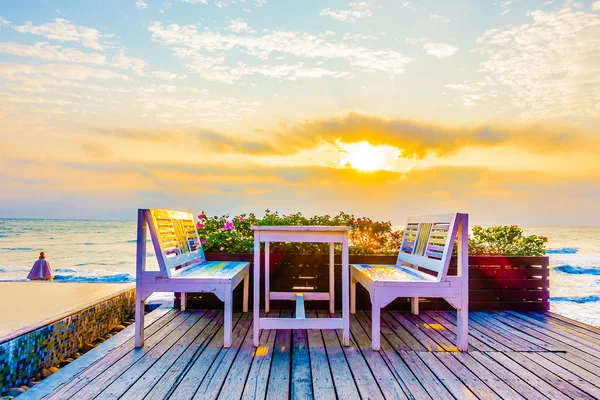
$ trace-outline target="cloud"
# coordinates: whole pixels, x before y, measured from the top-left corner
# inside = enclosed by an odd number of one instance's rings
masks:
[[[147,7],[147,3],[143,0],[136,0],[135,6],[140,9],[145,9]]]
[[[64,48],[61,46],[52,46],[45,42],[37,43],[34,45],[27,45],[8,42],[0,43],[0,52],[25,57],[32,57],[44,59],[50,61],[54,61],[80,63],[93,64],[101,65],[106,63],[106,58],[104,55],[95,53],[84,53],[78,50],[69,48]]]
[[[465,107],[469,108],[485,102],[489,102],[498,98],[499,92],[495,85],[490,84],[489,80],[484,80],[484,81],[471,84],[465,82],[458,84],[448,84],[443,87],[463,93],[453,99],[451,103],[446,106],[451,107],[461,104]]]
[[[209,147],[218,152],[239,152],[259,155],[260,154],[268,154],[279,153],[279,150],[271,143],[263,141],[250,141],[238,136],[238,137],[227,135],[213,131],[204,130],[197,133],[196,135],[203,148]]]
[[[443,87],[448,88],[453,90],[464,91],[465,91],[469,89],[469,86],[464,84],[448,84]]]
[[[401,5],[402,7],[410,9],[414,11],[416,8],[414,4],[409,1],[405,1],[401,3]]]
[[[256,30],[249,28],[246,22],[245,22],[241,19],[235,19],[234,21],[233,19],[227,29],[232,32],[236,32],[237,33],[241,32],[245,32],[253,34],[256,33]]]
[[[501,14],[501,16],[505,16],[506,15],[511,11],[510,6],[516,1],[512,0],[507,0],[509,1],[501,1],[500,5],[504,10]]]
[[[335,20],[353,23],[362,18],[369,17],[373,14],[370,9],[370,3],[365,1],[357,2],[350,3],[350,10],[332,10],[328,8],[323,9],[320,13],[321,16],[329,16]]]
[[[123,55],[123,53],[115,55],[112,59],[111,66],[117,68],[121,69],[130,70],[135,73],[139,75],[144,75],[143,69],[148,65],[143,59],[136,57],[130,57]]]
[[[447,18],[436,14],[430,14],[430,18],[444,22],[450,22],[450,19]]]
[[[160,105],[161,111],[166,111],[170,108],[177,109],[179,117],[195,120],[202,119],[207,122],[224,122],[241,121],[245,116],[255,114],[262,103],[255,101],[248,102],[232,97],[225,97],[218,99],[202,99],[195,96],[186,99],[171,97],[162,96],[155,98],[140,99],[144,108],[150,110],[158,109]]]
[[[124,74],[104,69],[93,68],[88,66],[64,64],[50,64],[37,66],[13,63],[0,63],[0,77],[7,79],[17,79],[22,76],[39,74],[57,78],[73,80],[102,79],[100,80],[111,79],[131,80],[128,76]]]
[[[600,1],[595,1],[592,5],[592,9],[595,10],[600,10]]]
[[[199,89],[194,87],[186,86],[178,86],[168,83],[170,84],[154,84],[142,86],[137,89],[140,93],[157,93],[161,92],[184,93],[200,93],[205,95],[209,95],[209,91],[206,89]]]
[[[97,29],[80,26],[76,26],[64,19],[57,18],[51,23],[47,23],[43,25],[35,26],[31,22],[27,22],[22,26],[14,26],[14,29],[22,33],[28,33],[42,36],[52,40],[77,42],[86,47],[98,50],[103,50],[103,46],[99,44],[99,39],[103,36]]]
[[[264,64],[257,66],[248,66],[240,62],[236,67],[221,66],[223,67],[215,67],[211,69],[205,69],[201,66],[190,64],[186,65],[190,70],[198,72],[206,79],[210,81],[219,81],[228,83],[232,83],[248,75],[262,75],[267,77],[294,81],[299,78],[314,78],[329,77],[338,78],[351,77],[350,72],[343,72],[317,67],[305,67],[303,63],[293,64]]]
[[[8,26],[12,23],[11,22],[1,17],[0,18],[0,27]]]
[[[224,65],[228,53],[236,48],[262,61],[267,60],[272,53],[285,54],[308,59],[329,60],[343,60],[352,66],[361,70],[371,72],[384,72],[394,75],[404,72],[404,67],[412,60],[404,54],[389,50],[380,50],[374,51],[352,44],[331,42],[322,37],[309,34],[284,31],[275,31],[262,35],[248,35],[240,36],[232,34],[226,35],[207,30],[201,32],[193,25],[182,26],[175,24],[165,27],[159,22],[154,22],[149,28],[154,39],[172,48],[175,55],[183,61],[185,67],[200,74],[207,79],[231,82],[239,79],[248,74],[258,73],[268,75],[273,68],[265,64],[258,67],[252,67],[241,64],[234,67]],[[296,76],[314,76],[317,72],[328,76],[341,77],[349,75],[342,72],[327,72],[321,69],[305,67],[302,62],[299,66],[303,68]]]
[[[422,43],[423,43],[428,40],[426,37],[410,37],[405,39],[408,44],[415,45]]]
[[[12,103],[38,104],[49,104],[61,106],[68,105],[72,103],[67,100],[56,98],[36,97],[20,96],[22,95],[17,96],[4,92],[0,92],[3,101],[6,101]]]
[[[343,40],[355,41],[366,40],[378,40],[378,38],[374,36],[364,34],[360,33],[356,33],[346,32],[343,37]]]
[[[448,58],[455,54],[455,53],[459,51],[459,48],[453,45],[446,43],[439,43],[427,42],[423,44],[423,48],[426,53],[439,59],[443,59]]]
[[[160,79],[171,80],[172,80],[184,79],[188,77],[184,74],[180,74],[164,71],[152,71],[152,75]]]
[[[536,10],[528,14],[532,22],[519,25],[489,30],[477,39],[477,51],[486,58],[482,65],[482,71],[490,84],[507,91],[511,104],[521,110],[521,117],[531,119],[579,117],[597,117],[600,113],[598,90],[600,83],[600,15],[572,9],[567,2],[561,9],[553,11]]]
[[[569,131],[560,126],[543,126],[531,125],[516,127],[503,126],[498,124],[492,125],[460,126],[456,127],[398,119],[388,119],[356,113],[347,113],[340,117],[305,121],[277,133],[271,140],[286,152],[295,152],[301,149],[312,149],[320,143],[335,144],[338,140],[344,143],[358,143],[366,140],[373,145],[386,145],[396,147],[402,151],[402,157],[411,158],[423,158],[429,154],[435,154],[439,156],[447,156],[470,146],[488,147],[506,145],[521,146],[532,152],[550,153],[578,149],[584,142],[595,148],[600,147],[599,140],[590,141],[589,137]]]
[[[186,3],[193,4],[207,4],[207,0],[180,0]]]

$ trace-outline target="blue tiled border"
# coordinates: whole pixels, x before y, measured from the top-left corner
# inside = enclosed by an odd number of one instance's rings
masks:
[[[67,358],[72,357],[83,344],[92,342],[101,337],[121,322],[133,317],[135,309],[135,289],[130,289],[98,302],[55,321],[0,344],[0,393],[11,387],[17,387],[27,384],[28,379],[33,377],[43,368],[48,368],[58,365]]]

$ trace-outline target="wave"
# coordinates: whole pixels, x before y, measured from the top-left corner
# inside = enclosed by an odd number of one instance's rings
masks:
[[[579,297],[551,297],[550,299],[551,301],[555,301],[574,302],[580,304],[594,302],[599,302],[600,300],[600,296],[590,295],[591,296]]]
[[[546,254],[573,254],[577,253],[578,250],[576,248],[568,247],[563,247],[565,248],[548,249],[546,250]]]
[[[129,265],[134,263],[134,261],[126,261],[108,262],[104,262],[92,261],[94,262],[84,263],[79,263],[74,265],[77,267],[98,266],[116,266]]]
[[[562,265],[556,267],[555,270],[561,272],[569,274],[583,274],[596,275],[600,275],[600,268],[592,267],[577,267],[569,265]]]
[[[34,251],[34,249],[33,248],[25,247],[15,247],[11,248],[3,248],[3,250],[10,251]]]
[[[15,272],[28,272],[31,270],[28,268],[14,268],[11,267],[7,268],[0,268],[0,273]]]
[[[102,282],[107,283],[134,282],[135,282],[135,277],[130,274],[125,273],[123,274],[110,275],[98,276],[84,276],[62,275],[55,275],[54,278],[55,281],[69,282],[92,283],[98,283]]]
[[[72,268],[60,268],[58,269],[54,269],[54,272],[70,273],[74,273],[79,271],[79,270]]]

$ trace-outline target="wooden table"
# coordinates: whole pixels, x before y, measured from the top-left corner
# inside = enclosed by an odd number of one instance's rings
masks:
[[[255,346],[259,346],[260,329],[343,329],[343,344],[349,347],[349,275],[348,232],[351,227],[343,226],[253,226],[254,236],[254,275],[253,342]],[[295,292],[270,292],[269,275],[269,242],[307,242],[330,243],[330,277],[329,292],[313,292],[309,293]],[[305,318],[304,301],[317,300],[329,300],[331,313],[335,312],[334,305],[334,247],[335,243],[342,243],[342,318]],[[260,318],[259,310],[260,298],[260,242],[265,242],[265,312],[269,312],[270,300],[296,300],[296,318]]]

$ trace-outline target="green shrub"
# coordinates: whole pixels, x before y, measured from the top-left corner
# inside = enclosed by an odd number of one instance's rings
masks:
[[[546,249],[547,237],[534,235],[524,236],[522,229],[515,225],[509,226],[494,226],[487,228],[483,228],[480,226],[473,226],[472,233],[469,238],[469,254],[474,255],[496,255],[519,256],[540,256],[545,255]]]
[[[329,226],[350,226],[349,237],[349,254],[374,254],[393,255],[397,254],[401,243],[403,231],[394,231],[390,222],[373,221],[369,218],[355,216],[341,212],[333,217],[328,215],[307,217],[300,212],[287,215],[282,215],[267,209],[263,218],[258,218],[253,214],[243,214],[232,217],[228,215],[207,217],[203,211],[198,217],[198,230],[204,250],[208,252],[246,253],[253,252],[254,236],[250,226],[260,225],[265,226],[282,225],[295,226],[306,225]],[[534,235],[524,236],[521,227],[513,226],[496,226],[485,228],[474,226],[469,239],[469,254],[477,255],[541,256],[545,254],[547,237]],[[307,254],[328,253],[330,245],[321,243],[271,243],[270,251],[274,253]],[[336,245],[336,253],[341,253],[341,245]]]
[[[300,212],[288,215],[280,215],[277,211],[273,212],[267,209],[263,218],[258,218],[253,214],[244,214],[232,217],[227,214],[220,216],[207,217],[203,211],[198,217],[198,230],[205,252],[245,253],[253,251],[254,236],[250,226],[256,225],[267,226],[278,226],[282,225],[295,226],[309,225],[326,226],[350,226],[349,239],[350,246],[348,251],[352,254],[396,254],[399,248],[402,232],[392,230],[391,222],[385,222],[373,221],[368,218],[360,218],[341,212],[333,217],[328,215],[307,217]],[[330,245],[321,243],[270,243],[270,251],[276,253],[310,254],[323,253],[328,253]],[[336,252],[341,253],[341,245],[336,245]]]

